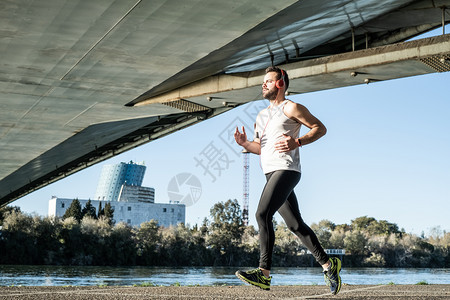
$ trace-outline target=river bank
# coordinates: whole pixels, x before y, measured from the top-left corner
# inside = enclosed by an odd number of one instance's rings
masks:
[[[135,285],[158,286],[171,286],[175,285],[182,286],[220,286],[224,285],[235,286],[243,284],[235,275],[236,267],[182,267],[178,268],[166,267],[97,267],[75,266],[32,266],[0,265],[1,286],[131,286]],[[409,284],[414,285],[418,283],[437,284],[450,284],[450,269],[404,268],[343,268],[341,272],[342,280],[347,285],[370,285]],[[320,268],[273,268],[272,273],[273,277],[272,284],[288,286],[303,285],[324,285],[323,275]]]

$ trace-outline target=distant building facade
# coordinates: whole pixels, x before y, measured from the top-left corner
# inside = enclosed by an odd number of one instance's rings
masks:
[[[154,188],[138,186],[129,185],[123,184],[121,187],[117,201],[122,202],[135,202],[154,203],[155,201],[155,192]]]
[[[126,163],[122,162],[118,164],[110,165],[104,165],[102,170],[94,199],[96,200],[111,201],[116,201],[118,200],[121,189],[124,184],[131,186],[141,186],[144,176],[146,168],[145,164],[134,163],[132,160],[130,163]]]
[[[146,168],[144,164],[135,163],[131,161],[130,163],[122,163],[114,165],[105,165],[102,169],[94,200],[90,200],[92,205],[96,208],[97,213],[101,202],[103,209],[108,201],[114,210],[114,219],[115,223],[124,222],[132,226],[138,226],[144,222],[152,220],[157,221],[160,226],[166,227],[180,223],[185,223],[185,205],[176,203],[155,203],[155,189],[150,187],[143,187],[142,184]],[[60,198],[54,196],[49,201],[49,206],[48,215],[52,217],[62,217],[71,204],[74,199]],[[78,199],[83,209],[89,200]]]
[[[185,223],[185,205],[183,204],[136,202],[114,201],[109,202],[114,210],[114,218],[115,223],[123,222],[133,226],[139,226],[143,223],[152,220],[156,220],[160,226],[168,227],[173,225],[174,226],[180,223]],[[49,217],[62,217],[70,206],[73,200],[73,199],[54,197],[49,200],[49,208],[48,213]],[[101,202],[104,209],[106,201],[94,200],[90,200],[92,205],[95,207],[97,212]],[[78,199],[83,209],[89,200],[82,199]]]

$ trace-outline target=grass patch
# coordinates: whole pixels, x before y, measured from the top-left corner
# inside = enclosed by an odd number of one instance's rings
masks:
[[[153,287],[158,286],[151,282],[143,282],[141,283],[132,285],[135,287]]]
[[[426,281],[421,281],[417,283],[415,284],[417,285],[426,285],[430,284]]]

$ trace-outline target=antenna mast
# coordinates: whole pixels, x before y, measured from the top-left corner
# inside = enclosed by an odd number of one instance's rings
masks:
[[[249,153],[251,153],[244,149],[242,152],[243,158],[243,221],[245,226],[249,225],[248,224],[249,202]]]

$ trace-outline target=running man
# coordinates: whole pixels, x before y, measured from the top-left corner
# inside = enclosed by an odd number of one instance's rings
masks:
[[[322,266],[325,280],[330,289],[332,294],[337,294],[341,287],[341,279],[339,274],[341,267],[341,261],[337,258],[329,258],[320,244],[315,234],[311,229],[302,219],[294,189],[301,177],[299,148],[317,140],[326,134],[326,127],[302,105],[293,102],[285,98],[285,92],[289,85],[288,73],[277,67],[268,67],[262,86],[262,93],[264,98],[270,101],[269,107],[259,112],[256,121],[254,141],[248,141],[244,126],[241,133],[237,127],[234,136],[237,143],[251,153],[260,155],[261,165],[267,181],[261,195],[256,214],[256,219],[259,227],[260,257],[259,267],[249,271],[237,271],[236,276],[243,281],[266,290],[270,289],[271,278],[270,273],[272,265],[272,255],[275,239],[275,235],[272,221],[274,214],[278,211],[291,231],[299,237],[302,242],[313,255],[317,262]],[[310,130],[299,138],[301,124],[307,126]]]

